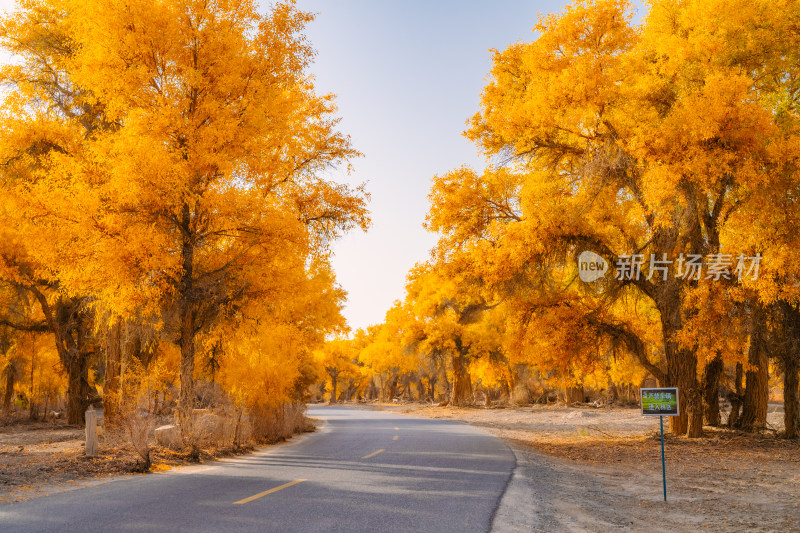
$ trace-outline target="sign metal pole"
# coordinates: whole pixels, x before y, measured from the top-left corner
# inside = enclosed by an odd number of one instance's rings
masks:
[[[665,460],[664,439],[663,416],[660,416],[661,444],[662,468],[662,478],[664,499],[665,503],[667,500],[666,476],[665,471]]]

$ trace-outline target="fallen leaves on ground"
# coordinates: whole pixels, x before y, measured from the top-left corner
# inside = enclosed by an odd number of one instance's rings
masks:
[[[107,479],[121,475],[142,472],[142,460],[131,448],[123,444],[111,445],[101,444],[95,457],[86,457],[84,450],[83,429],[66,425],[35,423],[19,423],[0,429],[0,504],[23,500],[43,494],[60,491],[74,484]],[[151,472],[162,472],[177,466],[193,464],[187,454],[159,446],[152,446],[151,451]],[[199,462],[211,461],[217,458],[249,452],[252,448],[211,447],[203,450]]]

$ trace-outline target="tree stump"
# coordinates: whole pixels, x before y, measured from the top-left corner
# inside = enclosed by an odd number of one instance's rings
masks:
[[[97,425],[97,413],[93,408],[85,411],[85,431],[86,435],[85,456],[92,457],[97,455],[98,442]]]

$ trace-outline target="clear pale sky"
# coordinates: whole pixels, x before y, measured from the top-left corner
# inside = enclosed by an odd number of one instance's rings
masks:
[[[461,136],[467,118],[478,110],[479,96],[490,68],[490,48],[502,49],[513,42],[534,40],[532,29],[540,13],[561,12],[566,0],[297,0],[298,8],[318,14],[305,32],[318,53],[312,69],[319,91],[337,94],[341,130],[351,136],[354,146],[365,155],[354,162],[355,170],[352,176],[333,171],[331,178],[356,184],[365,182],[371,195],[372,229],[367,233],[352,233],[334,245],[333,264],[339,283],[350,294],[344,313],[353,330],[383,321],[385,313],[395,300],[403,299],[406,274],[415,263],[425,261],[437,238],[423,229],[431,177],[465,164],[478,168],[485,164],[473,145]],[[14,1],[0,0],[0,9],[14,8]],[[271,3],[261,0],[263,9]]]
[[[428,208],[427,196],[433,176],[465,164],[480,168],[484,163],[476,148],[461,135],[467,119],[478,110],[479,96],[491,66],[489,48],[502,49],[513,42],[534,40],[532,30],[539,13],[562,11],[565,1],[357,0],[298,0],[298,8],[318,14],[305,32],[318,52],[313,69],[319,91],[336,93],[342,130],[351,135],[354,146],[365,155],[354,162],[355,172],[350,176],[336,176],[354,183],[366,182],[371,195],[372,228],[368,233],[350,234],[334,245],[333,265],[339,282],[349,295],[344,313],[353,330],[383,321],[385,313],[395,300],[404,298],[405,276],[415,263],[425,261],[437,238],[421,228]]]

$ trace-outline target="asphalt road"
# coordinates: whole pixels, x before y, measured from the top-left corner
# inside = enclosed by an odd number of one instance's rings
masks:
[[[151,475],[126,477],[94,486],[0,507],[0,532],[66,531],[71,532],[185,531],[190,532],[270,531],[281,532],[486,532],[516,463],[512,451],[501,441],[471,426],[451,421],[412,418],[380,412],[331,407],[310,408],[309,415],[326,420],[321,430],[299,441],[247,456]]]

